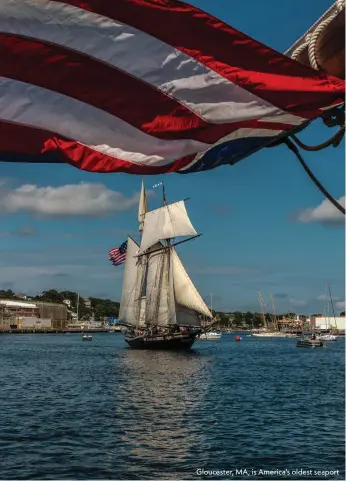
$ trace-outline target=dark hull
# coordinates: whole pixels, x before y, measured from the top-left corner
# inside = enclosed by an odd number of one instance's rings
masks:
[[[131,338],[126,337],[125,340],[131,348],[136,349],[164,350],[189,350],[195,341],[196,337],[199,332],[191,334],[187,335],[173,336],[166,337],[160,336],[141,337]]]
[[[298,340],[297,343],[297,347],[306,348],[315,348],[324,347],[324,343],[320,340],[311,340],[304,339],[306,340]]]

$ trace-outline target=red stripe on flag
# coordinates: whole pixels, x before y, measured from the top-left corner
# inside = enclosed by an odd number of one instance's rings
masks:
[[[113,2],[106,0],[51,0],[68,4],[123,22],[149,34],[184,52],[229,80],[281,109],[305,118],[312,118],[319,114],[319,108],[344,101],[344,81],[305,66],[256,41],[209,14],[199,9],[178,0],[117,0]]]
[[[54,134],[51,132],[36,128],[30,127],[25,125],[17,124],[0,120],[0,153],[14,153],[26,155],[33,155],[33,156],[42,154],[45,149],[45,144],[50,141],[50,140]]]
[[[208,123],[181,104],[147,84],[113,67],[66,48],[44,42],[15,35],[0,34],[0,75],[9,78],[32,84],[71,97],[100,109],[123,120],[138,129],[154,137],[167,140],[190,139],[211,144],[240,128],[265,128],[277,130],[291,129],[291,125],[282,123],[262,122],[255,120],[218,124]]]
[[[161,166],[152,166],[134,163],[113,157],[97,151],[76,142],[68,141],[57,138],[51,140],[50,150],[54,148],[52,144],[55,144],[55,149],[59,154],[62,159],[82,170],[101,173],[118,172],[123,172],[127,173],[148,175],[155,174],[161,174],[175,172],[188,165],[195,157],[195,155],[187,156],[176,160],[169,165]]]
[[[18,158],[17,162],[27,162],[31,160],[39,161],[41,156],[48,154],[50,155],[48,162],[59,162],[68,163],[80,169],[92,172],[108,173],[109,172],[121,172],[147,175],[174,172],[186,166],[194,159],[194,155],[188,156],[177,160],[168,165],[151,167],[146,165],[137,164],[126,161],[101,153],[79,143],[65,139],[50,132],[28,126],[11,123],[0,120],[0,151],[5,159],[7,154],[17,154]]]

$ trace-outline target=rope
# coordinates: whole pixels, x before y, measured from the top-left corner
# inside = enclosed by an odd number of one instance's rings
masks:
[[[292,134],[290,137],[294,140],[299,147],[307,151],[318,151],[323,149],[331,145],[335,147],[337,147],[341,141],[345,133],[345,126],[342,126],[331,138],[324,142],[315,146],[309,146],[300,141],[296,136],[297,135]]]
[[[316,47],[318,39],[321,34],[334,19],[345,7],[345,0],[337,0],[335,3],[336,10],[332,13],[319,24],[316,27],[313,32],[308,33],[305,38],[305,42],[296,49],[294,51],[291,56],[292,59],[296,59],[307,47],[308,49],[308,55],[310,64],[313,68],[318,70],[319,66],[317,60],[317,56]]]
[[[288,138],[282,140],[288,147],[296,156],[302,166],[307,173],[310,178],[315,184],[317,187],[330,202],[342,213],[346,216],[346,212],[344,207],[338,203],[336,199],[327,191],[314,175],[305,162],[302,157],[296,145]]]
[[[311,33],[308,33],[305,38],[305,42],[302,44],[292,53],[291,58],[295,60],[309,45],[309,44],[311,37]]]

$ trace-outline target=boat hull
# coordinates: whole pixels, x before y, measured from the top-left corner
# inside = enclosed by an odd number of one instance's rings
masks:
[[[210,333],[206,332],[208,333],[203,333],[198,336],[197,339],[198,340],[217,340],[221,339],[221,334],[215,333]]]
[[[298,340],[297,343],[297,347],[306,348],[317,348],[324,347],[324,345],[323,341],[319,340],[311,340],[304,339],[306,340]]]
[[[134,349],[161,350],[175,350],[173,351],[187,350],[191,348],[195,341],[198,333],[192,333],[194,334],[189,334],[177,336],[157,336],[137,337],[133,338],[125,337],[125,340],[130,347]]]
[[[264,337],[262,338],[277,337],[282,338],[286,337],[286,334],[281,332],[277,332],[273,331],[275,332],[253,332],[251,335],[254,337]]]

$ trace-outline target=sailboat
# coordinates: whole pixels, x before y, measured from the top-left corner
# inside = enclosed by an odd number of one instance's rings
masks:
[[[85,341],[92,341],[92,335],[89,333],[84,333],[82,337],[82,340]],[[78,324],[79,318],[79,307],[80,297],[78,293],[77,298],[77,318],[76,320]]]
[[[329,331],[330,332],[324,333],[320,332],[318,338],[323,341],[335,341],[337,340],[337,336],[333,334],[333,333]],[[328,283],[326,287],[327,291],[327,295],[329,295],[330,301],[332,308],[335,326],[334,329],[337,329],[335,314],[333,300],[330,287]],[[329,303],[328,303],[327,308],[327,313],[325,308],[324,310],[324,314],[325,324],[327,327],[327,322],[329,323],[330,316],[329,315]]]
[[[262,320],[264,328],[262,329],[253,329],[251,335],[255,337],[266,337],[264,338],[273,337],[286,337],[286,334],[278,330],[278,324],[275,310],[274,301],[272,294],[270,292],[270,296],[272,301],[274,317],[274,330],[273,328],[269,330],[268,329],[266,318],[264,311],[264,306],[263,297],[258,289],[258,295],[261,308]]]
[[[212,320],[212,314],[187,273],[175,249],[176,245],[193,240],[200,236],[194,228],[188,216],[184,200],[173,203],[167,204],[163,186],[163,206],[149,212],[143,182],[138,212],[139,228],[142,234],[140,244],[128,236],[127,250],[119,315],[119,323],[122,327],[126,342],[134,349],[151,349],[178,350],[191,348],[197,336],[206,330],[201,327],[201,320],[203,316]],[[173,239],[188,235],[188,238],[177,242]],[[209,323],[209,329],[213,323]]]

